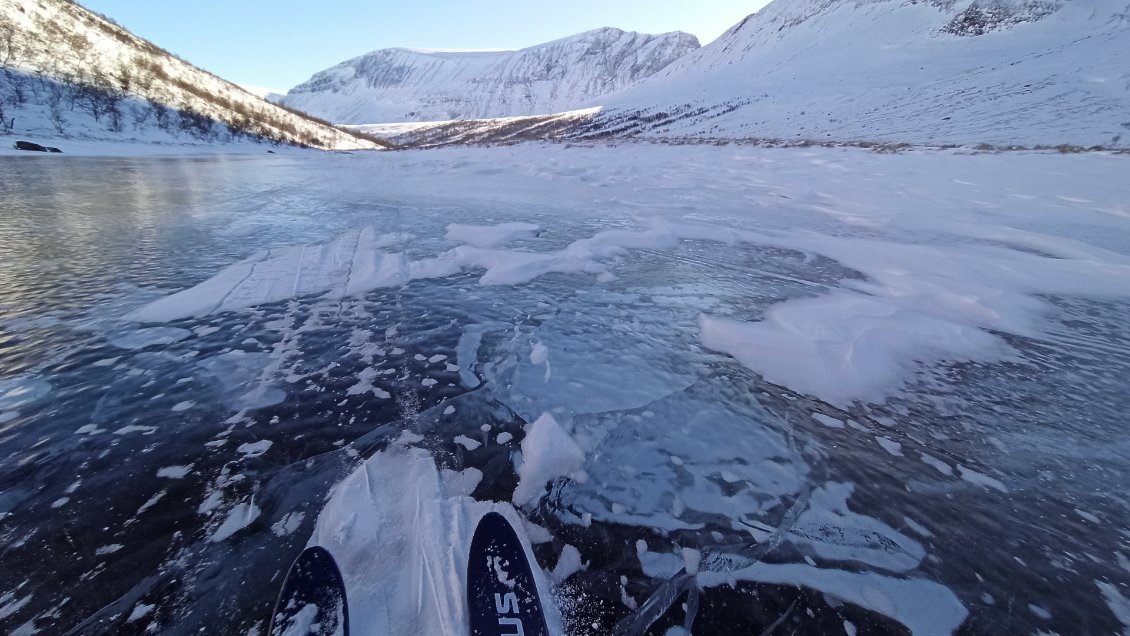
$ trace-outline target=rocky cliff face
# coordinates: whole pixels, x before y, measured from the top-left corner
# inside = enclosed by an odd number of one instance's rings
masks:
[[[790,141],[872,141],[923,143],[1128,146],[1130,131],[1130,1],[1121,0],[776,0],[703,49],[690,53],[637,86],[607,99],[594,127],[600,134],[688,137],[769,138]]]
[[[605,28],[517,51],[483,52],[454,52],[401,49],[377,50],[316,74],[308,81],[292,89],[280,102],[337,123],[358,124],[409,121],[429,121],[527,115],[566,111],[633,85],[659,71],[700,46],[695,36],[683,33],[648,35]]]
[[[189,64],[148,41],[68,0],[0,0],[0,133],[33,134],[38,138],[77,136],[108,139],[192,140],[214,142],[251,138],[330,149],[371,149],[385,146],[379,140],[365,138],[270,103],[222,79]]]

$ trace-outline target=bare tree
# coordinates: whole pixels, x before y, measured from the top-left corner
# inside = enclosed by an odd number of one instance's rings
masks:
[[[63,110],[59,104],[49,106],[50,118],[55,130],[62,135],[66,133],[67,127],[67,123],[63,113]]]

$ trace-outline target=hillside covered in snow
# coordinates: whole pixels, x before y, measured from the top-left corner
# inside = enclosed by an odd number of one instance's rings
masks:
[[[290,90],[280,102],[337,123],[355,124],[466,119],[543,114],[570,110],[598,98],[624,89],[656,73],[700,46],[695,36],[680,32],[650,35],[605,28],[516,51],[456,52],[396,48],[374,51],[316,74],[306,82]]]
[[[1130,145],[1130,2],[1123,0],[896,0],[776,0],[709,45],[682,58],[634,88],[606,100],[593,128],[601,136],[708,137],[826,141],[870,140],[913,143],[1095,145],[1122,147]]]
[[[385,146],[380,140],[342,129],[266,101],[171,54],[69,0],[0,0],[0,133],[40,140],[74,138],[175,143],[205,143],[243,141],[267,141],[328,149],[371,149]]]

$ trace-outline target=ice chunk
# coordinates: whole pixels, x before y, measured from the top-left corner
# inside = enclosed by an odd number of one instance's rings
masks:
[[[892,440],[885,436],[877,436],[875,439],[880,446],[888,453],[894,456],[902,456],[901,444]]]
[[[812,417],[819,423],[829,428],[842,429],[846,426],[842,420],[825,415],[821,413],[812,413]]]
[[[260,516],[260,510],[252,501],[235,505],[222,523],[208,539],[212,542],[218,542],[226,540],[255,521]]]
[[[970,483],[987,488],[990,488],[1006,494],[1009,492],[1006,486],[999,480],[961,465],[958,465],[957,468],[962,479]]]
[[[923,462],[934,468],[940,473],[947,476],[952,476],[953,472],[953,468],[947,463],[933,456],[926,453],[921,453],[921,458]]]
[[[150,614],[155,607],[155,605],[143,604],[139,604],[135,606],[130,614],[127,618],[127,623],[135,622],[142,619],[146,616]]]
[[[549,358],[549,349],[542,342],[537,342],[532,345],[531,352],[529,357],[531,364],[538,365],[546,364]]]
[[[563,548],[556,565],[551,573],[551,577],[555,584],[560,584],[573,574],[583,569],[582,557],[579,551],[574,546],[566,544]]]
[[[684,564],[684,568],[687,574],[693,576],[698,575],[702,556],[700,551],[692,548],[683,548],[682,552]]]
[[[583,470],[585,455],[574,439],[561,427],[551,414],[545,413],[528,427],[526,435],[521,444],[523,461],[518,470],[519,482],[513,496],[514,504],[521,506],[535,502],[544,493],[546,483],[559,477],[569,477],[583,481],[586,477]]]
[[[454,438],[455,443],[461,445],[469,451],[473,451],[477,449],[481,446],[481,443],[463,435],[459,435]]]
[[[305,513],[301,512],[293,512],[285,515],[281,519],[271,526],[272,533],[279,537],[288,536],[297,531],[305,517]]]

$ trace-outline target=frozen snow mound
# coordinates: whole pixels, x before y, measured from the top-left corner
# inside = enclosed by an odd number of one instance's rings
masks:
[[[604,28],[516,51],[437,51],[397,48],[378,50],[322,71],[288,92],[279,102],[342,124],[360,124],[493,118],[561,112],[575,109],[597,98],[631,86],[699,47],[696,37],[682,32],[653,35]]]
[[[592,129],[599,134],[827,141],[871,141],[950,144],[1130,146],[1130,74],[1120,56],[1130,48],[1130,15],[1123,0],[1064,1],[1036,0],[862,0],[854,3],[825,0],[776,0],[707,46],[685,56],[636,87],[607,99]]]

